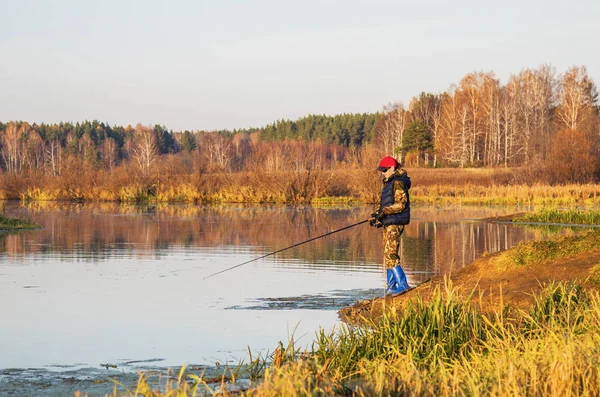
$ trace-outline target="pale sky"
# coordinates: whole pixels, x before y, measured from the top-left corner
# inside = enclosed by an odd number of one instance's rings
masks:
[[[374,112],[391,102],[407,102],[422,91],[437,93],[445,91],[469,72],[494,71],[504,85],[512,73],[550,63],[561,74],[573,65],[585,65],[594,81],[600,84],[599,0],[408,1],[308,0],[197,1],[59,0],[0,0],[0,121],[20,120],[51,123],[97,119],[115,125],[162,123],[172,130],[218,129],[263,126],[281,118],[294,119],[311,114],[328,114]]]

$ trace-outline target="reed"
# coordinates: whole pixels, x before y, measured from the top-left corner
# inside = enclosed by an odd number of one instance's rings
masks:
[[[450,360],[460,353],[465,354],[474,346],[468,342],[475,338],[482,341],[485,337],[485,325],[480,316],[470,304],[468,299],[464,301],[460,299],[456,290],[447,284],[443,292],[438,286],[427,303],[421,297],[409,303],[401,312],[392,311],[386,312],[378,322],[366,321],[366,326],[357,328],[345,326],[331,334],[319,333],[312,355],[322,362],[330,360],[342,378],[346,378],[356,371],[360,362],[365,360],[382,359],[389,361],[408,356],[420,367],[426,367],[440,360]]]
[[[27,200],[91,201],[193,203],[269,203],[308,204],[314,202],[340,200],[361,203],[376,203],[381,187],[380,175],[372,168],[337,168],[333,170],[276,171],[268,172],[259,169],[241,172],[227,172],[215,170],[209,172],[187,169],[186,167],[159,165],[145,173],[131,165],[118,166],[112,172],[91,169],[75,162],[60,176],[35,175],[30,177],[7,174],[0,174],[0,198]],[[520,183],[516,177],[520,170],[494,169],[443,169],[409,168],[408,172],[413,182],[411,196],[414,202],[440,204],[593,206],[600,204],[600,184],[547,185],[542,183],[530,184]],[[80,174],[73,171],[81,169]]]
[[[600,204],[600,185],[592,184],[553,186],[544,184],[527,185],[521,184],[498,185],[494,184],[489,185],[469,184],[458,185],[446,184],[437,184],[431,185],[414,183],[411,192],[413,201],[434,204],[453,204],[508,205],[544,206],[548,205],[561,206],[594,206]]]

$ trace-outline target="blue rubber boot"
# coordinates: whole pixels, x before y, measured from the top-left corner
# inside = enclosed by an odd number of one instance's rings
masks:
[[[406,276],[401,266],[397,266],[387,270],[387,287],[385,295],[397,295],[405,292],[410,289],[409,285],[408,285]]]

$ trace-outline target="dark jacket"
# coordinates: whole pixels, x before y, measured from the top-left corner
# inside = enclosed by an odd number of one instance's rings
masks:
[[[406,173],[397,173],[384,182],[381,194],[380,207],[383,210],[394,203],[394,182],[399,181],[405,192],[407,201],[405,207],[401,212],[389,214],[384,217],[382,221],[383,225],[406,225],[410,223],[410,202],[409,191],[411,184],[410,179]]]

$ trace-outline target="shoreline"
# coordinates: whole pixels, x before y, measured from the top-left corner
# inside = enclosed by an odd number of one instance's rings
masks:
[[[534,302],[534,296],[542,290],[544,285],[554,282],[571,282],[581,284],[583,288],[600,291],[600,236],[599,225],[581,225],[594,228],[572,236],[551,239],[549,242],[541,241],[524,242],[513,248],[487,255],[447,275],[438,275],[397,297],[380,297],[370,300],[361,301],[339,310],[338,315],[343,322],[354,325],[376,320],[386,309],[401,310],[410,302],[419,299],[427,302],[436,289],[456,288],[463,299],[473,295],[485,310],[492,311],[508,305],[515,309],[526,310]],[[482,219],[481,222],[493,222],[511,223],[522,216],[522,212],[511,215]],[[545,257],[546,246],[557,245],[556,253]],[[585,247],[577,248],[584,241]]]

